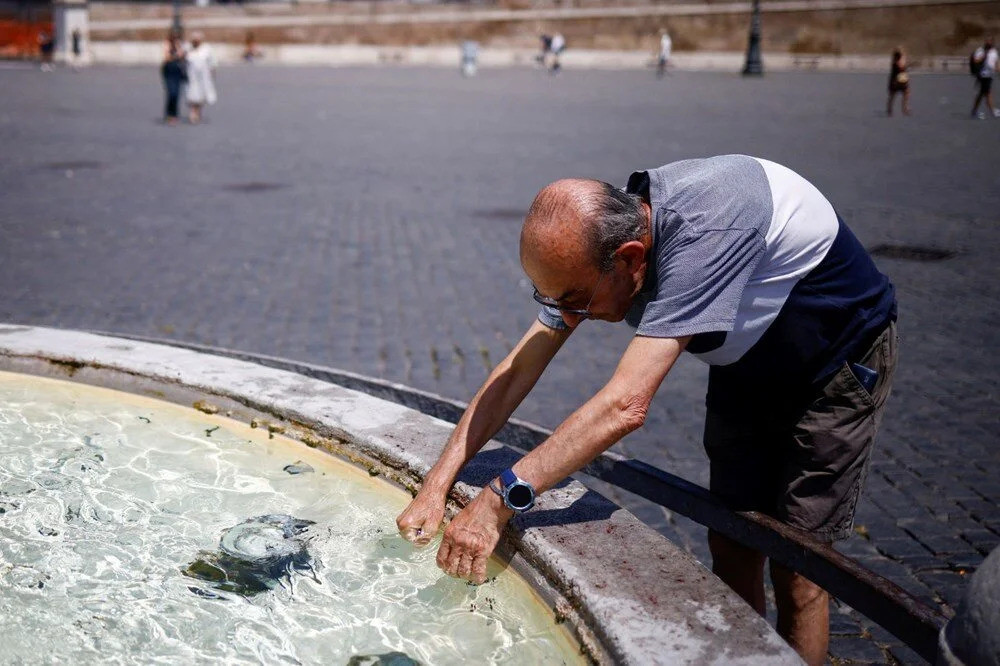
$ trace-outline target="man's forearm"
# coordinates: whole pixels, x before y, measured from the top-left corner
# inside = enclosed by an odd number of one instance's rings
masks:
[[[514,467],[515,473],[533,485],[538,493],[544,492],[583,467],[629,433],[639,428],[643,423],[648,400],[640,397],[624,397],[604,388],[562,423],[547,440],[519,461]]]
[[[460,470],[505,423],[525,395],[515,389],[516,384],[509,368],[498,367],[493,372],[470,403],[451,435],[440,457],[425,478],[423,486],[429,490],[445,495],[451,487]]]
[[[569,331],[553,331],[536,322],[503,361],[496,367],[476,394],[456,426],[440,458],[425,478],[424,487],[443,496],[447,493],[462,468],[506,422],[537,381],[544,369],[568,336]]]
[[[645,420],[649,405],[663,380],[689,341],[689,337],[674,339],[656,339],[637,336],[630,345],[610,382],[561,424],[549,438],[515,465],[514,470],[519,476],[532,484],[540,494],[583,467],[626,435],[642,426]]]

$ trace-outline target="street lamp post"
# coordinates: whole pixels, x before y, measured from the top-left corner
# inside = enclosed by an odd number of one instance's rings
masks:
[[[183,29],[181,17],[180,0],[173,0],[173,19],[171,32],[179,38],[183,35]]]
[[[760,0],[752,0],[752,6],[751,21],[748,45],[745,64],[742,74],[745,76],[758,76],[763,74],[763,65],[761,55],[761,33]]]

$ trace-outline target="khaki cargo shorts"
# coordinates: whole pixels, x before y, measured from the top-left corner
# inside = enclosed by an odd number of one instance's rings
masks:
[[[760,511],[825,541],[833,541],[847,538],[852,531],[855,511],[896,368],[898,340],[895,323],[891,323],[862,357],[853,361],[878,372],[878,379],[870,393],[862,384],[846,361],[797,421],[783,424],[730,416],[708,411],[703,442],[711,464],[710,490],[735,510]]]

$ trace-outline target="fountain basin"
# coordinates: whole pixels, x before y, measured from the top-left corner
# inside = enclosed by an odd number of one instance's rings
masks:
[[[798,657],[751,608],[688,554],[638,521],[634,516],[574,480],[541,496],[536,509],[514,519],[499,552],[551,609],[553,625],[568,630],[586,658],[599,663],[799,663]],[[0,324],[0,370],[70,380],[199,408],[338,456],[405,489],[414,490],[437,457],[451,429],[451,425],[401,406],[323,382],[246,362],[165,346],[85,333]],[[466,471],[453,492],[457,505],[470,499],[497,472],[521,455],[498,442],[490,442]]]

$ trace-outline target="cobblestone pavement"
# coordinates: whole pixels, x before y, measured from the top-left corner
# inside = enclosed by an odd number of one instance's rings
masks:
[[[122,332],[199,342],[330,365],[466,400],[527,327],[536,311],[517,259],[517,238],[522,215],[538,188],[559,176],[591,176],[622,184],[631,170],[686,157],[736,152],[758,155],[789,165],[821,187],[868,247],[884,243],[928,246],[958,253],[935,263],[880,257],[879,264],[899,288],[901,365],[853,537],[842,549],[926,601],[951,612],[962,593],[967,575],[1000,540],[996,332],[998,326],[1000,121],[971,121],[967,116],[972,88],[967,76],[916,75],[913,84],[913,118],[883,118],[884,76],[855,74],[782,74],[751,81],[723,74],[677,74],[657,82],[649,72],[566,72],[554,78],[536,70],[485,71],[468,81],[447,70],[233,68],[220,72],[220,100],[201,127],[159,125],[161,91],[155,70],[122,68],[46,74],[30,70],[1,70],[0,321]],[[685,357],[660,391],[645,428],[620,443],[620,450],[704,485],[708,466],[700,444],[706,369]],[[623,325],[587,323],[573,337],[516,416],[552,427],[605,382],[632,333]],[[865,619],[840,607],[834,614],[832,654],[840,660],[912,663],[919,658]],[[708,561],[702,528],[621,493],[611,493],[652,525]]]

